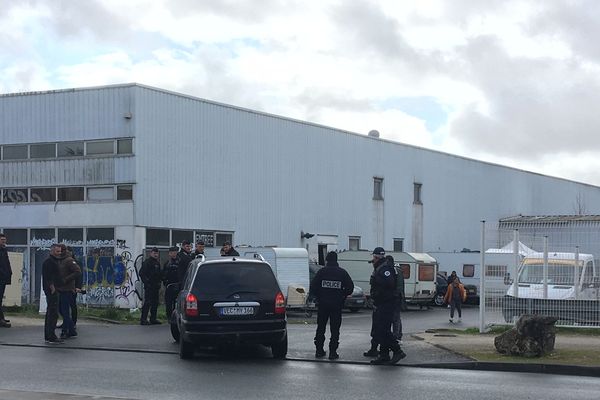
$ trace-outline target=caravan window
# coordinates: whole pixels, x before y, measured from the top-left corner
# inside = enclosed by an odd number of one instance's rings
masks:
[[[408,264],[400,264],[399,266],[401,269],[402,270],[404,279],[409,279],[410,277],[410,265]]]
[[[430,265],[420,264],[418,267],[418,277],[419,281],[434,281],[435,277],[435,269],[434,265]]]
[[[548,283],[553,284],[562,284],[573,285],[575,277],[574,263],[566,261],[558,262],[554,262],[550,261],[548,265]],[[524,264],[520,273],[519,283],[539,284],[543,284],[543,262],[539,263]],[[581,278],[582,268],[581,263],[579,266],[579,275]]]
[[[468,278],[474,277],[475,265],[469,264],[464,264],[463,267],[463,277]]]

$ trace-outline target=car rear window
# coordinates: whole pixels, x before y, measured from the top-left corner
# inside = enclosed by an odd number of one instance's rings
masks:
[[[274,293],[280,290],[276,279],[270,267],[266,264],[235,262],[237,263],[223,263],[200,266],[196,275],[193,287],[197,291],[201,293],[220,294],[229,295],[230,293],[248,291],[246,292]]]

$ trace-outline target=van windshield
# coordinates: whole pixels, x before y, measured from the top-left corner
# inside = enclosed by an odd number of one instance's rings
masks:
[[[553,284],[563,284],[574,285],[575,271],[573,264],[565,264],[553,263],[548,265],[548,283]],[[528,264],[522,266],[522,268],[519,279],[519,283],[539,284],[543,284],[543,264]],[[579,275],[581,278],[581,267],[579,267]]]
[[[270,267],[266,264],[237,262],[235,263],[223,263],[199,266],[196,276],[193,287],[198,293],[215,294],[229,296],[235,293],[245,292],[252,293],[262,293],[269,294],[279,292],[279,287],[276,279]]]

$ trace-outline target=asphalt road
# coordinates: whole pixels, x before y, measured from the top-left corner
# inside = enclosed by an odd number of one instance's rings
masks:
[[[181,361],[176,355],[77,350],[58,348],[0,347],[1,372],[0,387],[0,399],[28,400],[47,399],[65,400],[86,399],[90,396],[106,396],[133,399],[270,399],[345,399],[404,398],[414,400],[438,398],[468,400],[506,399],[597,399],[600,392],[600,380],[592,378],[534,374],[424,369],[420,368],[339,364],[302,361],[280,361],[265,359],[198,359],[191,361]]]

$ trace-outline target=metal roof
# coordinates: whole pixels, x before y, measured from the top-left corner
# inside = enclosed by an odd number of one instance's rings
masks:
[[[513,223],[542,224],[555,223],[578,222],[600,222],[600,215],[553,215],[531,216],[518,215],[516,216],[502,218],[498,221],[502,224]]]

